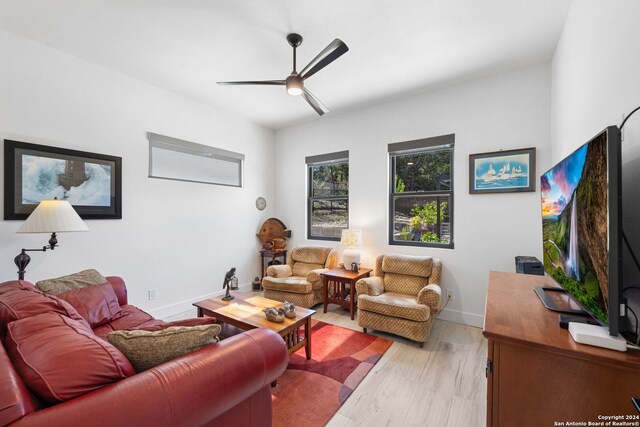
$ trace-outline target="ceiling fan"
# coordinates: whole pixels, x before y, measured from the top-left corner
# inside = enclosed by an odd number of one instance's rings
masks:
[[[287,35],[287,40],[293,49],[293,70],[289,76],[284,80],[242,81],[216,82],[221,85],[275,85],[286,86],[287,93],[294,96],[302,96],[319,115],[323,115],[329,111],[326,106],[319,101],[304,85],[304,81],[337,59],[349,50],[348,46],[340,39],[336,39],[332,42],[324,49],[303,69],[298,73],[296,70],[296,48],[301,45],[303,38],[298,34],[292,33]]]

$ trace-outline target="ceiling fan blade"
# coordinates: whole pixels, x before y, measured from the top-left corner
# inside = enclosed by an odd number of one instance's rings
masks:
[[[217,82],[217,84],[222,85],[284,85],[286,84],[285,80],[265,80],[263,81],[239,81],[221,82]]]
[[[329,112],[328,108],[306,88],[304,88],[303,91],[302,96],[319,115],[321,116],[324,114]]]
[[[339,39],[335,39],[308,64],[298,75],[304,80],[316,73],[337,59],[349,50],[348,46],[344,42]]]

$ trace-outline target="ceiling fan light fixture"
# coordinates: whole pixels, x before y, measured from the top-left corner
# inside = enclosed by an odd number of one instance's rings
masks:
[[[286,78],[286,86],[288,94],[294,96],[300,96],[303,92],[303,83],[302,79],[297,75],[293,74]]]
[[[318,72],[337,59],[349,50],[348,46],[341,40],[336,38],[299,72],[297,71],[296,50],[302,42],[302,37],[298,34],[292,33],[287,35],[287,40],[289,44],[293,49],[293,68],[291,74],[284,80],[239,81],[234,81],[216,82],[221,85],[268,85],[285,86],[288,94],[294,96],[300,96],[321,116],[329,112],[326,106],[319,101],[304,85],[304,81]]]

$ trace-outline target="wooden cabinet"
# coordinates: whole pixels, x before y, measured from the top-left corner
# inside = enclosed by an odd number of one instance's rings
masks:
[[[363,278],[368,277],[373,270],[366,268],[360,268],[359,272],[355,273],[349,270],[342,268],[336,268],[322,273],[324,290],[324,314],[327,310],[328,304],[337,304],[350,310],[351,320],[354,320],[355,309],[357,305],[357,297],[355,293],[355,285],[357,281]]]
[[[550,426],[573,425],[607,425],[604,416],[622,416],[616,421],[630,423],[617,425],[640,425],[640,415],[631,401],[631,397],[640,397],[640,350],[620,352],[575,343],[567,330],[560,328],[557,313],[546,309],[534,292],[534,286],[555,286],[549,277],[497,272],[490,272],[485,313],[484,335],[488,340],[487,381],[487,426]]]

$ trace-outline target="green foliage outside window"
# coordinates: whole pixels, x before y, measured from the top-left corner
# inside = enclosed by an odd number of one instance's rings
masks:
[[[443,146],[426,147],[412,151],[394,153],[390,154],[392,179],[391,198],[392,209],[390,242],[414,242],[419,246],[453,246],[452,224],[453,180],[453,144]]]
[[[313,238],[329,238],[334,240],[339,239],[341,230],[348,227],[349,164],[347,160],[332,163],[316,164],[309,165],[309,200],[308,237]]]
[[[438,224],[438,207],[436,201],[425,203],[421,208],[418,204],[415,204],[411,211],[412,218],[411,219],[411,223],[421,224],[423,226],[428,226]],[[440,202],[440,222],[444,222],[445,218],[445,214],[448,204],[447,202]]]
[[[439,150],[439,151],[414,154],[396,157],[395,170],[396,193],[409,192],[423,192],[445,190],[450,190],[451,158],[451,154],[450,150]]]
[[[313,196],[317,197],[338,196],[348,196],[348,163],[344,163],[330,164],[314,166],[312,169],[312,184]]]

